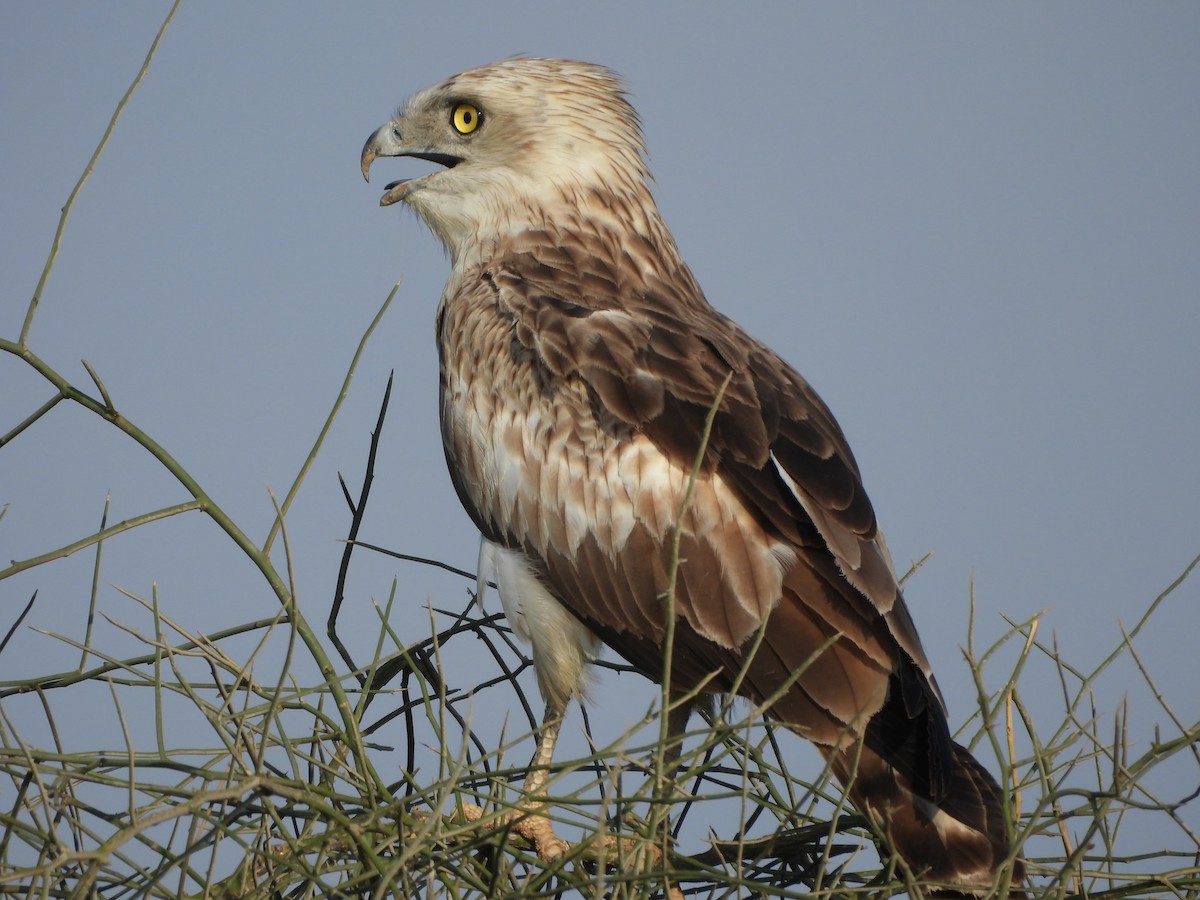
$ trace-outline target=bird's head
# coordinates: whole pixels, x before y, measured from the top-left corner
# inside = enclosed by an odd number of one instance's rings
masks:
[[[570,204],[585,203],[588,192],[647,194],[643,144],[635,111],[625,99],[621,83],[611,71],[597,65],[562,60],[515,58],[461,73],[414,95],[395,117],[374,132],[363,147],[360,165],[365,178],[376,158],[407,156],[430,161],[443,167],[424,176],[389,182],[379,204],[407,203],[454,253],[471,240],[537,223],[544,211],[565,200]]]

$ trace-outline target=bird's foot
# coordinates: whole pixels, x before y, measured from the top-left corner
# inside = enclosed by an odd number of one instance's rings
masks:
[[[551,862],[563,856],[571,845],[556,835],[551,822],[543,813],[549,803],[541,793],[548,778],[547,766],[550,762],[553,743],[546,747],[539,747],[539,752],[534,761],[534,767],[528,773],[522,790],[524,798],[508,816],[512,831],[529,841],[540,859]],[[543,729],[544,741],[546,735],[556,736],[556,729]]]
[[[571,846],[567,841],[558,838],[549,819],[541,813],[545,804],[525,801],[529,805],[514,809],[500,818],[500,823],[507,823],[511,832],[523,838],[530,843],[540,859],[546,862],[552,862],[562,857]],[[488,818],[486,810],[475,804],[465,803],[461,805],[461,820],[471,823],[489,821],[493,823],[498,821],[494,818]]]
[[[562,857],[571,846],[568,842],[558,837],[551,822],[542,812],[545,804],[533,803],[529,807],[512,811],[508,817],[513,832],[529,841],[540,859],[546,862],[552,862]]]

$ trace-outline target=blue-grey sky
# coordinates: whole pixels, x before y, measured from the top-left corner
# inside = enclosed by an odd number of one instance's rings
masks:
[[[397,277],[406,281],[367,349],[341,416],[288,521],[302,607],[323,622],[347,523],[335,472],[357,481],[388,370],[397,380],[363,539],[473,570],[478,540],[446,477],[437,428],[433,312],[449,266],[438,244],[409,212],[377,208],[380,184],[364,185],[357,162],[362,142],[413,91],[462,69],[518,53],[585,58],[621,72],[643,118],[660,207],[711,302],[794,363],[831,406],[851,441],[898,566],[936,551],[907,589],[910,605],[956,722],[975,704],[961,654],[973,577],[981,641],[1042,610],[1067,659],[1090,670],[1199,551],[1200,337],[1200,7],[1193,4],[907,5],[760,4],[251,4],[186,2],[77,202],[30,338],[32,348],[83,386],[85,357],[104,380],[117,406],[176,455],[252,536],[265,536],[273,515],[268,490],[286,491],[330,407],[357,341]],[[168,9],[166,3],[82,4],[0,4],[0,336],[16,337],[65,202]],[[107,493],[115,521],[184,499],[181,489],[131,442],[80,410],[62,406],[0,453],[0,558],[21,560],[94,531]],[[99,606],[117,618],[137,618],[117,586],[145,595],[156,582],[163,611],[189,629],[212,630],[275,611],[251,570],[209,521],[193,514],[108,543]],[[1136,642],[1150,671],[1185,722],[1198,718],[1200,588],[1193,579],[1171,596]],[[42,593],[28,624],[81,636],[92,562],[90,552],[0,583],[0,629],[5,629],[35,588]],[[467,585],[449,576],[362,556],[347,600],[370,629],[369,597],[383,598],[396,573],[408,618],[420,626],[424,600],[460,606]],[[45,402],[50,390],[11,356],[0,358],[0,434]],[[1132,690],[1131,736],[1143,746],[1162,716],[1127,667],[1097,684],[1097,708],[1105,716]],[[0,678],[71,666],[77,656],[27,628],[0,661]],[[608,676],[596,690],[597,716],[619,722],[629,711]],[[377,163],[379,183],[427,169],[420,161]],[[1049,729],[1061,707],[1050,683],[1033,708]]]

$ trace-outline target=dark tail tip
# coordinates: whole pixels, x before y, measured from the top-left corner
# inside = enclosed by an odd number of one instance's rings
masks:
[[[861,812],[875,820],[891,848],[921,880],[957,886],[929,892],[932,897],[978,897],[992,888],[1011,853],[1000,789],[993,777],[964,747],[952,743],[952,758],[946,772],[944,795],[935,802],[914,789],[908,777],[869,747],[863,745],[854,768],[853,748],[831,756],[831,766],[842,781],[849,784],[850,797]],[[1018,860],[1013,867],[1009,897],[1022,898],[1023,868]]]

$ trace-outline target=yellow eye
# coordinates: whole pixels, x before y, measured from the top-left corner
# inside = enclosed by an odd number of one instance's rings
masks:
[[[478,128],[482,117],[481,113],[475,106],[465,103],[460,103],[453,109],[451,120],[454,128],[462,135],[470,134]]]

